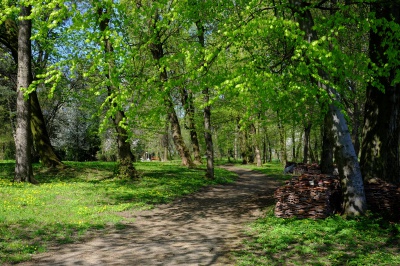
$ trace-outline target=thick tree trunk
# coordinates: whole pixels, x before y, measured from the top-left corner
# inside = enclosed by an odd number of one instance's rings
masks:
[[[295,128],[293,125],[292,130],[292,161],[296,161],[296,139],[295,132]]]
[[[209,92],[208,88],[207,88],[203,90],[203,92],[205,105],[204,110],[204,134],[206,145],[207,168],[206,177],[212,179],[214,179],[214,157],[213,144],[211,130],[211,107],[209,103]]]
[[[30,125],[30,101],[25,99],[23,90],[29,87],[32,81],[31,66],[31,33],[32,23],[30,19],[26,19],[26,16],[29,16],[31,12],[31,7],[21,6],[21,11],[20,16],[25,18],[19,21],[18,40],[18,66],[17,89],[17,111],[16,134],[16,160],[14,181],[19,182],[30,182],[34,183],[36,182],[33,176],[33,172],[31,160],[31,155],[32,139]]]
[[[200,148],[197,132],[195,124],[195,112],[192,92],[188,91],[188,90],[183,88],[182,90],[181,88],[181,98],[182,104],[185,110],[187,119],[187,129],[189,130],[191,142],[193,150],[194,159],[193,164],[198,165],[202,163],[201,157]]]
[[[307,163],[308,161],[308,157],[310,144],[310,140],[311,130],[312,125],[310,122],[305,126],[304,131],[304,139],[303,156],[303,163]]]
[[[169,121],[171,126],[172,136],[175,147],[177,150],[180,156],[182,161],[182,165],[190,167],[194,166],[188,149],[184,141],[181,133],[181,129],[178,118],[175,111],[173,102],[172,101],[169,96],[170,95],[165,95],[164,98],[164,102],[167,108],[167,113]],[[166,72],[164,73],[163,76],[166,76]]]
[[[48,167],[58,167],[63,168],[64,164],[62,163],[60,158],[56,155],[53,147],[51,144],[49,136],[46,127],[45,122],[38,99],[36,91],[33,91],[30,96],[31,114],[31,118],[30,122],[34,145],[41,159],[42,164]]]
[[[333,123],[332,118],[333,117],[330,110],[328,110],[326,114],[324,116],[324,122],[322,136],[322,144],[321,161],[320,165],[322,174],[332,174],[334,170],[333,158],[334,154],[334,142],[332,134],[332,127]]]
[[[355,151],[357,155],[359,155],[361,143],[360,145],[360,118],[361,114],[359,106],[357,102],[354,102],[353,107],[352,126],[352,128],[351,135],[354,146]]]
[[[114,126],[117,134],[118,160],[118,172],[121,177],[137,178],[138,174],[133,164],[134,160],[134,156],[131,151],[130,146],[128,135],[126,129],[120,124],[124,122],[125,117],[125,113],[110,99],[110,104],[111,108],[118,108],[112,120]],[[99,28],[104,34],[109,25],[109,18],[102,16],[107,13],[107,9],[101,7],[97,9],[100,20]],[[113,46],[108,36],[103,36],[104,51],[106,55],[112,55],[113,51]],[[109,60],[108,65],[108,72],[106,76],[108,80],[112,81],[113,78],[111,74],[113,68],[115,64],[112,59],[106,59]],[[107,87],[108,92],[108,96],[112,96],[115,93],[116,89],[112,84]]]
[[[344,198],[344,214],[351,216],[355,216],[363,214],[367,210],[364,188],[359,164],[350,135],[344,116],[341,112],[335,105],[331,104],[329,107],[332,115],[333,127],[333,135],[335,143],[335,156],[338,166],[339,174],[341,178],[342,190]]]
[[[113,123],[117,134],[118,160],[119,175],[123,177],[137,178],[138,174],[133,164],[134,160],[134,156],[131,150],[129,139],[126,129],[122,127],[120,123],[124,121],[125,115],[123,111],[118,110],[115,115],[113,119]]]
[[[400,92],[398,83],[393,84],[396,75],[397,67],[389,65],[389,76],[382,76],[376,75],[373,80],[383,86],[384,92],[377,88],[375,84],[368,84],[367,89],[367,99],[365,104],[362,148],[360,163],[365,181],[377,177],[392,183],[399,184],[400,180]],[[387,40],[388,36],[392,37],[394,33],[389,28],[378,27],[375,32],[371,29],[370,36],[370,55],[371,61],[381,67],[388,63],[387,53],[388,45],[398,45],[392,40]],[[371,6],[376,13],[377,19],[385,19],[391,22],[393,17],[395,23],[400,24],[400,3],[397,1],[379,1]]]

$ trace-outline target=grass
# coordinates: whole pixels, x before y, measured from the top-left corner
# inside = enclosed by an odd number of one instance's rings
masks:
[[[370,213],[363,217],[355,219],[348,219],[338,216],[333,216],[323,220],[300,219],[284,219],[275,217],[273,213],[273,206],[267,206],[265,217],[251,224],[249,228],[249,239],[244,243],[245,248],[236,254],[238,265],[400,265],[400,224],[386,221]],[[286,180],[292,176],[282,174],[283,167],[278,164],[267,164],[260,168],[253,165],[241,166],[265,173],[279,180]]]
[[[245,244],[245,249],[237,254],[239,265],[400,265],[399,242],[399,224],[390,223],[379,218],[371,215],[356,219],[345,219],[339,216],[335,216],[322,220],[305,219],[301,220],[276,218],[273,214],[274,209],[270,208],[265,217],[251,224],[249,233],[252,237]]]
[[[152,208],[155,204],[166,203],[180,196],[191,193],[206,185],[233,181],[235,176],[231,173],[221,169],[215,169],[216,180],[212,181],[204,179],[205,169],[188,169],[175,163],[146,162],[134,164],[141,175],[140,180],[136,181],[121,180],[113,178],[115,163],[93,162],[82,163],[70,162],[65,163],[69,166],[65,170],[56,171],[43,168],[38,165],[34,166],[35,177],[41,184],[12,183],[14,167],[14,162],[0,162],[0,263],[15,263],[28,260],[33,253],[44,252],[50,245],[75,242],[82,239],[94,230],[106,230],[111,227],[122,228],[123,222],[133,222],[119,212],[137,209],[145,209]]]
[[[0,263],[15,263],[28,260],[32,254],[45,251],[49,245],[75,242],[83,239],[94,230],[107,230],[111,228],[124,228],[124,222],[133,222],[119,212],[151,208],[156,204],[168,202],[177,197],[193,192],[206,185],[229,182],[234,179],[234,175],[216,167],[216,182],[204,179],[204,169],[189,169],[179,166],[177,162],[165,163],[152,162],[136,163],[136,167],[141,174],[141,179],[137,181],[118,180],[113,178],[115,163],[90,162],[84,163],[67,162],[68,168],[59,172],[45,169],[35,164],[35,177],[40,181],[39,185],[12,183],[14,165],[13,161],[0,162]],[[400,225],[388,222],[370,214],[359,219],[346,219],[336,216],[321,220],[305,220],[275,218],[273,214],[273,206],[267,206],[265,217],[251,224],[248,232],[249,237],[241,251],[235,254],[239,265],[400,265]],[[291,177],[282,173],[283,166],[273,163],[257,167],[253,165],[239,165],[242,167],[259,171],[282,181]]]

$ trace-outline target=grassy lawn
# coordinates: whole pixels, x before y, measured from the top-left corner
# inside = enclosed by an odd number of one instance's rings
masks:
[[[93,162],[82,163],[66,162],[68,168],[60,171],[50,170],[34,165],[35,177],[40,183],[39,185],[12,182],[14,167],[14,162],[4,162],[0,163],[0,264],[6,262],[13,263],[28,260],[31,254],[38,252],[44,252],[49,245],[79,241],[93,230],[105,230],[111,227],[117,227],[124,222],[131,222],[118,213],[126,210],[152,208],[155,204],[166,203],[177,197],[191,193],[206,185],[229,182],[234,180],[235,175],[222,169],[215,169],[216,181],[211,181],[204,179],[205,171],[201,169],[188,169],[175,162],[168,163],[148,162],[134,164],[142,176],[139,181],[131,181],[114,179],[115,163]]]
[[[265,217],[251,224],[249,232],[250,239],[245,244],[245,248],[240,252],[236,253],[239,265],[400,265],[400,224],[388,222],[370,214],[364,217],[355,219],[345,219],[339,216],[334,216],[324,220],[315,220],[307,219],[301,220],[276,218],[273,213],[274,206],[268,206]],[[250,165],[243,167],[263,172],[280,180],[291,178],[282,174],[282,166],[275,164],[267,164],[260,168]]]
[[[154,162],[146,162],[134,164],[142,176],[139,181],[120,180],[113,178],[115,163],[91,162],[83,163],[67,162],[67,169],[60,171],[54,171],[35,166],[35,178],[41,181],[39,185],[24,184],[11,182],[14,168],[14,162],[0,162],[0,264],[5,262],[14,263],[28,260],[31,254],[46,251],[48,245],[77,242],[95,230],[107,230],[111,228],[119,228],[123,223],[132,222],[118,213],[122,211],[151,208],[156,204],[168,202],[179,196],[191,193],[206,185],[234,181],[234,175],[222,169],[216,168],[216,182],[203,179],[205,173],[203,169],[189,169],[179,166],[179,162],[164,163]],[[323,220],[311,220],[281,219],[273,216],[273,206],[267,206],[265,216],[250,225],[249,238],[242,251],[236,253],[239,265],[400,265],[400,225],[385,221],[372,215],[357,219],[346,219],[336,216]],[[278,164],[265,164],[262,168],[252,165],[238,166],[260,171],[279,180],[287,180],[290,176],[282,174],[282,166]]]

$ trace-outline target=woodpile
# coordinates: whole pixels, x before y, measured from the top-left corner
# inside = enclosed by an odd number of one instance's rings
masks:
[[[367,202],[368,207],[372,212],[377,213],[391,220],[400,221],[400,187],[386,182],[382,180],[378,179],[373,179],[363,185],[364,186]]]
[[[293,170],[295,176],[284,185],[275,191],[274,196],[276,200],[275,211],[275,216],[282,218],[290,218],[295,217],[300,218],[323,219],[335,213],[341,213],[342,197],[340,180],[338,175],[322,175],[318,164],[296,164]],[[368,208],[371,211],[391,220],[400,221],[400,187],[386,182],[379,179],[373,179],[364,185]]]
[[[290,218],[292,217],[303,218],[322,219],[340,211],[341,201],[341,191],[339,177],[320,174],[318,173],[319,169],[316,165],[302,165],[300,169],[304,172],[299,177],[294,177],[283,186],[279,188],[275,191],[274,196],[277,201],[275,208],[275,216],[283,218]],[[309,173],[304,173],[306,170]]]

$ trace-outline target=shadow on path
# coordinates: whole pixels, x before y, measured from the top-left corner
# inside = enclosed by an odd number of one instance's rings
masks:
[[[70,244],[50,248],[49,252],[35,255],[31,261],[19,265],[231,265],[235,262],[230,252],[241,249],[241,243],[245,237],[244,231],[247,223],[261,216],[265,207],[274,204],[273,193],[280,183],[260,173],[227,165],[221,167],[234,172],[240,177],[232,184],[207,187],[196,193],[179,199],[171,203],[158,206],[153,210],[124,212],[124,216],[135,217],[135,222],[127,224],[123,229],[113,231],[107,234],[96,237],[84,243]]]

